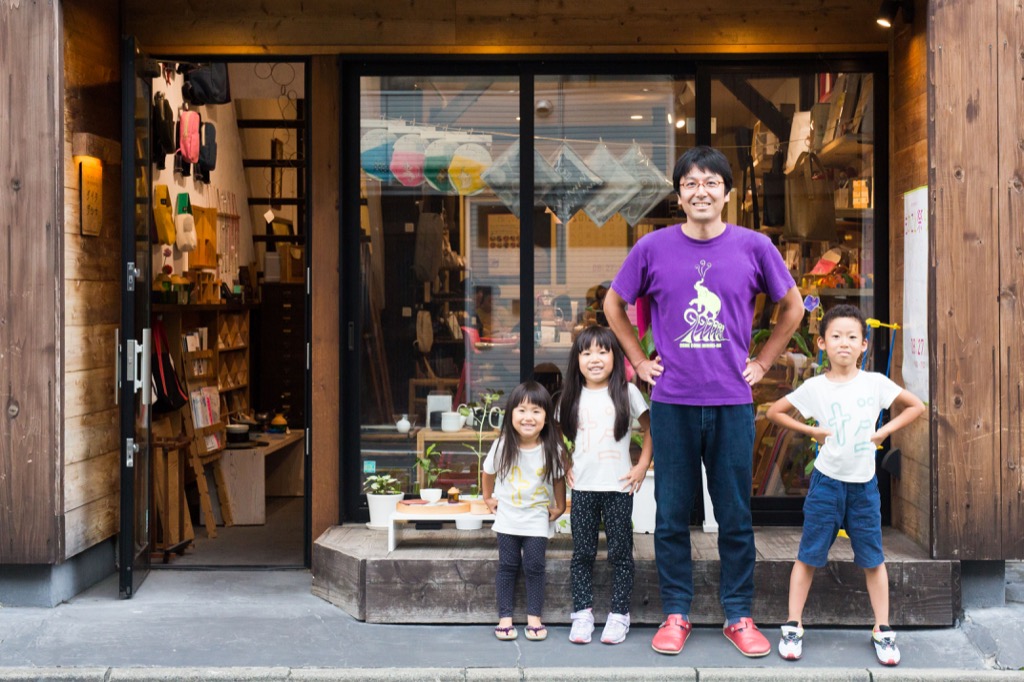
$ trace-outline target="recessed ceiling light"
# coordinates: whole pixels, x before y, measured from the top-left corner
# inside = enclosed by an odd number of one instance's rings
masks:
[[[643,115],[635,114],[636,115],[631,115],[630,118],[632,120],[643,120]]]
[[[675,127],[679,129],[683,128],[686,124],[686,120],[683,118],[681,118],[676,121],[675,126]]]

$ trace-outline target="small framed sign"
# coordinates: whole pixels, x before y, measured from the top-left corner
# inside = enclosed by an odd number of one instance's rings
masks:
[[[80,227],[82,235],[97,236],[101,233],[103,216],[102,201],[102,165],[99,159],[91,157],[80,157],[79,163],[80,211]]]

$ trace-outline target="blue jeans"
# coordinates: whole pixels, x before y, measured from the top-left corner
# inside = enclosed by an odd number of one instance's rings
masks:
[[[755,547],[750,508],[754,430],[753,404],[722,406],[687,406],[653,402],[651,408],[651,432],[654,447],[656,518],[654,543],[664,614],[689,613],[693,597],[693,580],[689,522],[695,498],[702,492],[701,460],[707,469],[709,491],[719,529],[718,546],[720,557],[720,599],[727,619],[751,616]]]

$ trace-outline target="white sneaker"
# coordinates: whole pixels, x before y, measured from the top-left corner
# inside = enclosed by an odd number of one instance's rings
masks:
[[[804,631],[802,627],[785,624],[781,626],[781,638],[778,645],[778,650],[781,657],[787,660],[799,660],[802,655],[802,640]]]
[[[900,652],[896,644],[896,633],[889,628],[885,630],[873,630],[872,635],[872,640],[877,657],[880,663],[884,665],[893,666],[898,665],[901,659]]]
[[[572,625],[569,637],[571,642],[579,644],[590,643],[594,629],[594,619],[592,609],[585,609],[571,614]]]
[[[602,643],[609,644],[617,644],[624,641],[629,630],[630,624],[630,618],[629,614],[621,614],[609,613],[601,638]]]

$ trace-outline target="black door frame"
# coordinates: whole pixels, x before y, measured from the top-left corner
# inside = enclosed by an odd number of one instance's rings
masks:
[[[584,60],[577,56],[471,56],[387,55],[344,57],[339,60],[341,103],[340,126],[339,223],[340,312],[339,385],[341,429],[339,443],[339,522],[366,520],[365,496],[361,494],[360,417],[361,359],[360,326],[363,298],[360,288],[360,206],[359,191],[360,79],[364,76],[519,76],[521,195],[526,198],[533,195],[533,164],[521,161],[533,158],[534,116],[534,78],[545,75],[668,75],[695,79],[696,94],[697,144],[711,143],[711,83],[715,77],[730,74],[764,77],[797,76],[824,73],[860,72],[873,74],[874,89],[874,238],[875,244],[874,311],[885,320],[889,314],[888,257],[889,216],[888,175],[888,55],[884,53],[819,55],[791,54],[671,56],[595,55]],[[533,320],[535,277],[533,259],[534,228],[532,211],[521,211],[521,274],[520,319]],[[803,498],[751,498],[754,520],[757,525],[800,525]],[[532,334],[521,335],[521,376],[528,376],[533,366],[534,348]],[[879,468],[883,523],[890,523],[889,474]],[[876,367],[888,354],[888,340],[874,345]]]

